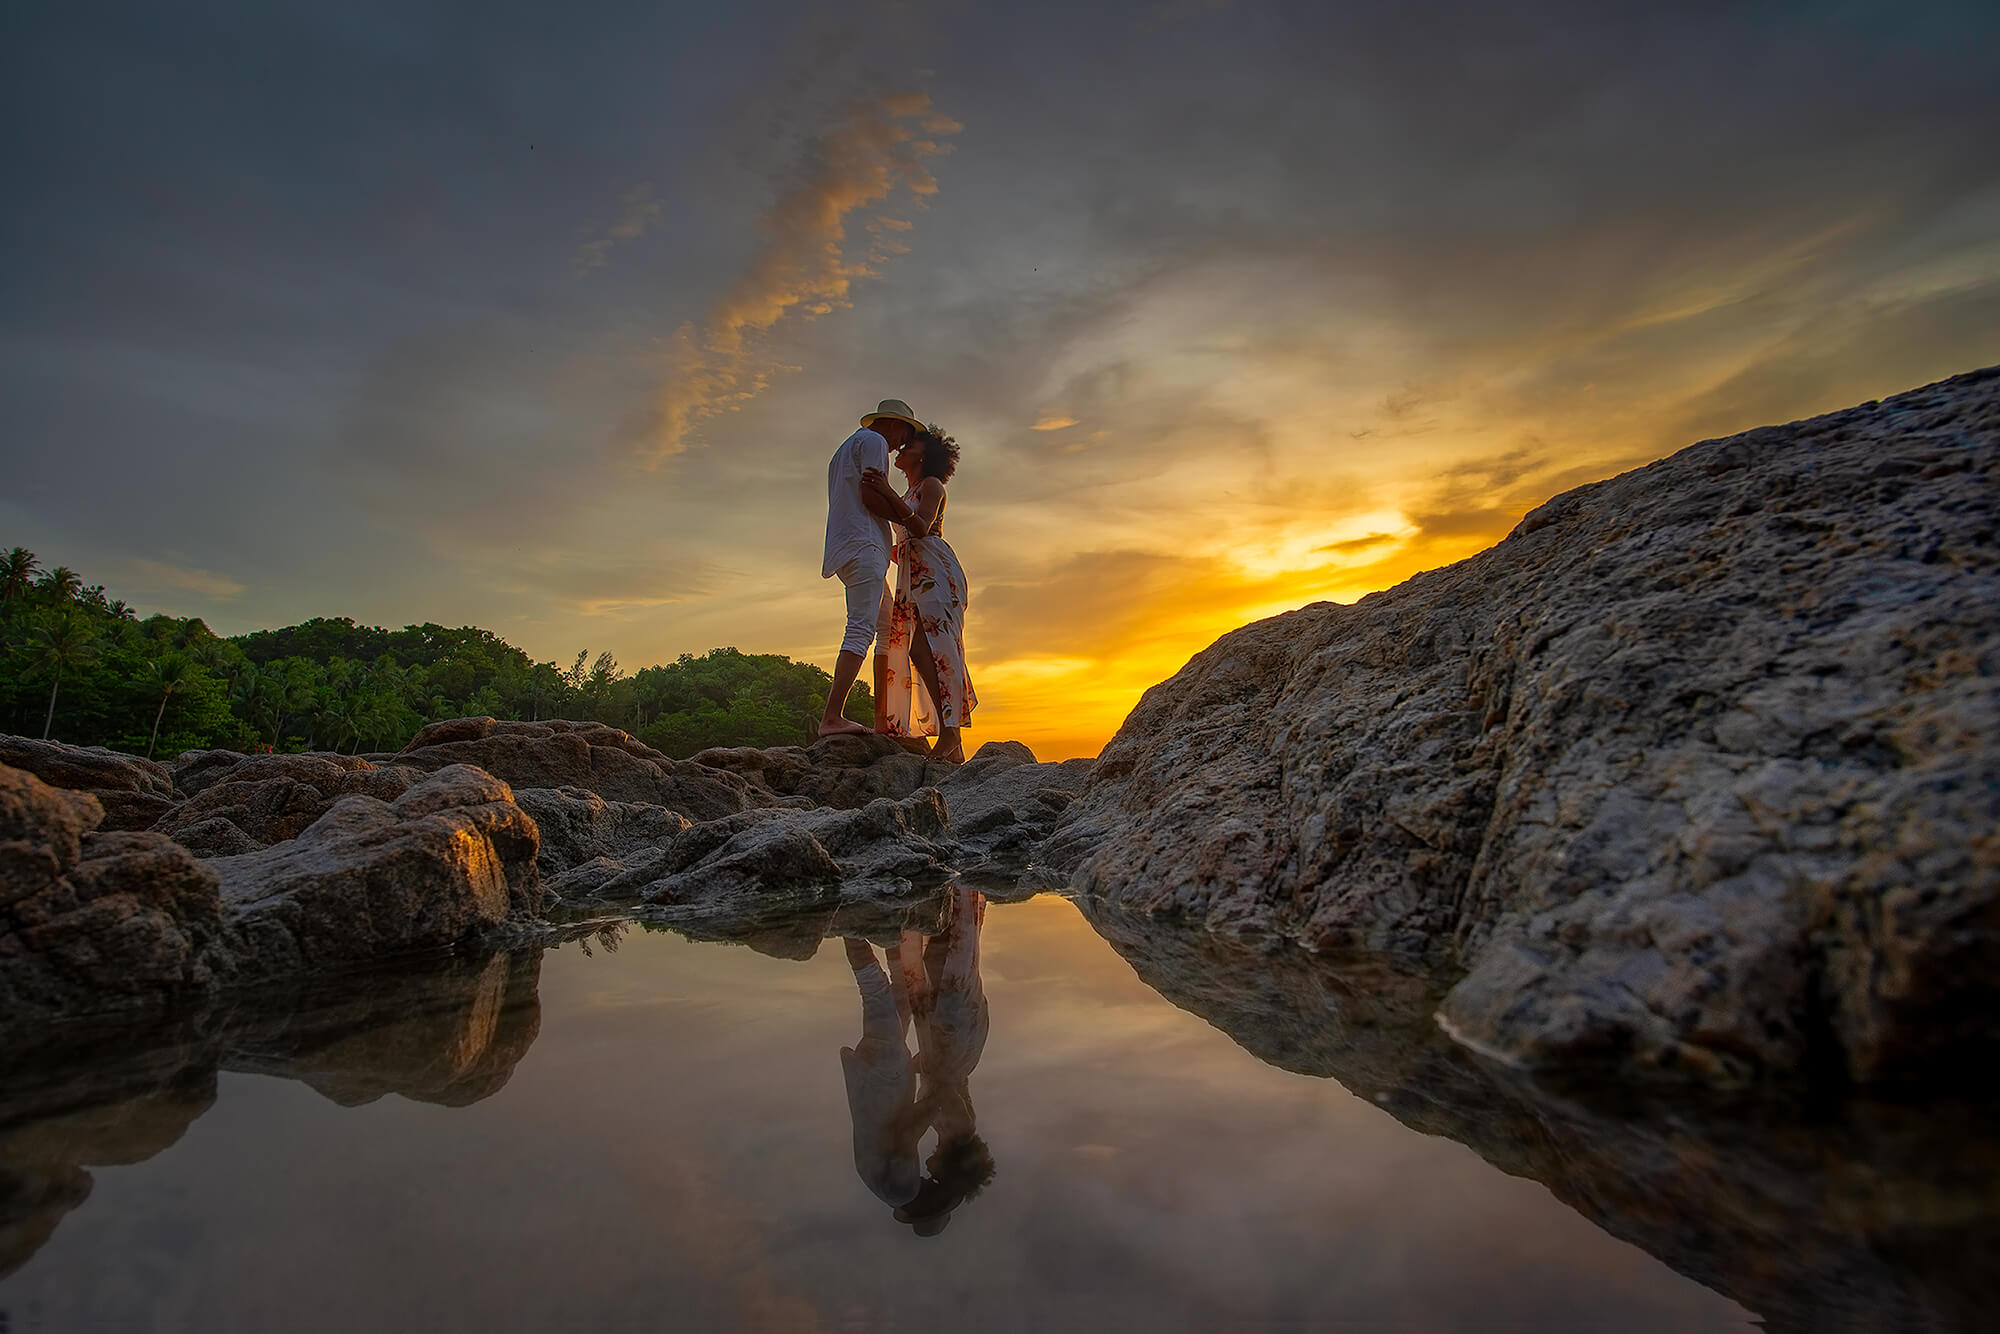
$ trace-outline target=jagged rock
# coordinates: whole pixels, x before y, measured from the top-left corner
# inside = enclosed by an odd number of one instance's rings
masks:
[[[474,718],[437,722],[419,731],[394,762],[428,771],[455,764],[474,765],[518,788],[584,788],[609,801],[664,806],[691,820],[713,819],[770,802],[740,777],[689,761],[675,760],[640,743],[625,732],[601,724],[558,721],[531,723]]]
[[[471,766],[453,765],[433,773],[390,802],[362,795],[345,795],[294,840],[210,863],[220,875],[232,959],[239,975],[262,977],[335,966],[456,944],[535,919],[544,898],[535,863],[539,839],[533,820],[513,802],[507,784]]]
[[[2000,1032],[2000,367],[1829,416],[1699,444],[1649,467],[1555,497],[1491,551],[1347,606],[1319,604],[1229,634],[1141,700],[1043,852],[1090,897],[1250,937],[1279,934],[1324,951],[1376,950],[1469,970],[1441,1009],[1452,1032],[1476,1050],[1531,1068],[1593,1065],[1719,1080],[1803,1073],[1823,1048],[1854,1078],[1953,1077],[1989,1061]]]
[[[809,805],[857,810],[880,798],[900,799],[942,779],[953,767],[927,761],[927,743],[920,739],[865,735],[842,735],[822,739],[807,747],[741,748],[714,748],[697,753],[692,763],[737,774],[757,788],[779,797],[804,798]]]
[[[0,764],[31,773],[52,787],[91,792],[109,791],[151,794],[171,798],[173,794],[172,775],[163,764],[99,747],[79,747],[53,741],[0,734]]]
[[[21,770],[0,765],[0,1031],[30,1026],[80,1010],[150,1006],[211,989],[217,980],[208,955],[221,930],[216,875],[172,841],[155,833],[93,833],[102,811],[95,797],[56,788]]]
[[[958,844],[981,859],[974,871],[989,896],[1013,897],[1010,886],[1026,897],[1046,886],[1044,877],[1030,864],[1033,853],[1049,835],[1090,776],[1095,760],[1077,759],[1055,763],[1038,763],[1029,747],[1014,741],[985,743],[970,760],[947,773],[936,785],[947,806],[951,836]],[[1004,873],[992,884],[993,872]]]
[[[642,900],[650,904],[720,904],[723,900],[757,899],[761,909],[789,912],[801,906],[827,906],[846,898],[897,897],[938,885],[952,875],[952,862],[960,853],[946,831],[943,801],[932,788],[900,800],[880,799],[859,810],[768,808],[694,825],[656,847],[642,850],[621,863],[605,859],[573,869],[558,881],[558,894],[610,901]],[[588,874],[610,871],[609,878],[590,883]]]
[[[691,823],[678,813],[660,806],[608,801],[584,788],[568,787],[556,789],[516,788],[513,799],[535,819],[540,832],[539,868],[550,882],[573,868],[593,863],[616,864],[622,869],[622,859],[639,850],[659,846],[689,828]]]
[[[33,774],[52,787],[88,792],[97,797],[104,813],[99,828],[108,831],[142,830],[150,826],[173,805],[173,781],[167,768],[159,763],[99,747],[79,747],[57,742],[0,734],[0,763]]]
[[[154,825],[155,831],[168,835],[200,856],[237,855],[296,837],[326,812],[341,795],[358,794],[392,802],[423,776],[420,770],[399,766],[383,768],[348,756],[314,755],[246,755],[224,771],[200,771],[197,790]]]
[[[229,750],[186,751],[169,762],[175,795],[182,799],[193,798],[222,783],[260,780],[284,777],[317,784],[326,782],[330,773],[366,772],[383,766],[369,757],[322,751],[293,754],[250,754]]]

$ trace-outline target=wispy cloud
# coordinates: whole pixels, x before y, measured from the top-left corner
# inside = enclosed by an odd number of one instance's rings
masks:
[[[1077,418],[1065,416],[1045,416],[1035,422],[1030,429],[1040,432],[1046,432],[1063,430],[1077,424]]]
[[[814,142],[806,171],[762,220],[766,240],[747,270],[730,286],[699,327],[686,324],[676,333],[655,420],[638,447],[643,462],[656,463],[681,451],[704,423],[756,397],[785,366],[759,354],[760,340],[787,319],[808,320],[849,304],[854,283],[875,276],[890,256],[904,252],[909,220],[877,215],[863,225],[861,238],[849,237],[851,216],[904,192],[919,208],[939,187],[925,159],[951,151],[937,136],[957,131],[959,123],[933,113],[927,94],[902,92],[851,106],[839,123]]]
[[[664,203],[652,197],[652,186],[640,184],[627,191],[621,200],[622,210],[616,219],[600,232],[581,244],[572,262],[572,272],[579,277],[608,264],[608,252],[616,243],[637,239],[664,217]]]
[[[163,593],[190,593],[221,600],[234,599],[246,590],[246,585],[237,579],[213,571],[149,559],[137,559],[124,562],[106,571],[106,577],[118,588],[142,597]]]

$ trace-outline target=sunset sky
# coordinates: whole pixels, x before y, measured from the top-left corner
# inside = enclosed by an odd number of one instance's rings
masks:
[[[0,546],[24,545],[149,610],[200,615],[225,634],[322,615],[486,625],[543,660],[611,649],[628,669],[725,644],[831,663],[843,616],[839,585],[819,579],[826,457],[877,398],[900,396],[963,442],[947,528],[973,583],[967,651],[984,706],[968,741],[1021,738],[1046,758],[1095,753],[1142,691],[1235,624],[1325,597],[1344,601],[1488,546],[1540,499],[1714,435],[1837,408],[2000,360],[2000,14],[1996,4],[1227,3],[449,4],[72,3],[13,9],[5,21]]]

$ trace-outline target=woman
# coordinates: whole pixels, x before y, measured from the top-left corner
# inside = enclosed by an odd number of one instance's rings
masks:
[[[969,599],[965,574],[941,531],[948,481],[955,470],[959,449],[934,423],[899,449],[894,461],[909,481],[908,491],[898,495],[882,474],[870,470],[862,480],[883,498],[904,535],[893,553],[898,571],[891,623],[882,644],[887,663],[884,694],[887,734],[901,736],[936,735],[931,756],[953,764],[964,760],[961,728],[968,725],[977,700],[965,666],[963,647],[964,618]]]

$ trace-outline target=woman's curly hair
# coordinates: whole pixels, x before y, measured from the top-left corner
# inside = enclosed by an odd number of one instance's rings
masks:
[[[914,440],[923,450],[922,459],[924,477],[946,482],[953,475],[959,458],[960,450],[954,439],[934,423],[915,435]]]

